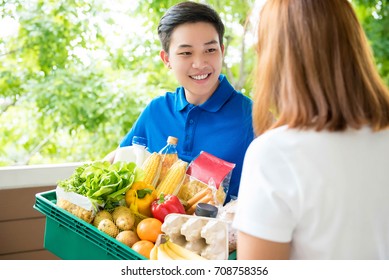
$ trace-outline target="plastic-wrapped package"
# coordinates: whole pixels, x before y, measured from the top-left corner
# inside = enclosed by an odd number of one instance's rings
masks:
[[[182,185],[178,194],[179,199],[181,200],[186,209],[187,214],[192,215],[195,211],[197,203],[205,203],[214,205],[218,207],[222,207],[225,201],[229,186],[231,175],[236,164],[228,162],[206,152],[202,151],[190,164],[186,172],[186,177]]]
[[[231,201],[226,204],[226,205],[219,209],[219,212],[217,218],[227,223],[228,227],[228,241],[229,251],[230,253],[236,250],[237,234],[237,230],[232,227],[232,223],[235,215],[237,200],[231,200]]]
[[[208,185],[187,174],[186,173],[184,181],[177,195],[179,199],[183,201],[185,203],[186,202],[196,194],[202,190],[208,187]]]
[[[199,155],[194,159],[193,159],[188,168],[187,174],[208,185],[209,186],[213,186],[220,191],[218,195],[219,200],[223,200],[222,204],[224,203],[229,186],[230,180],[235,164],[226,161],[206,152],[201,151]]]

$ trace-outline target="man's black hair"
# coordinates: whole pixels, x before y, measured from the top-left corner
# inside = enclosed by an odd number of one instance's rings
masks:
[[[188,1],[186,2],[182,2],[171,7],[168,10],[161,19],[158,26],[158,35],[160,39],[163,49],[167,52],[169,52],[170,43],[172,31],[178,26],[182,24],[189,23],[206,22],[212,24],[215,28],[218,34],[220,46],[223,44],[223,39],[225,28],[223,23],[218,13],[214,9],[207,5]]]

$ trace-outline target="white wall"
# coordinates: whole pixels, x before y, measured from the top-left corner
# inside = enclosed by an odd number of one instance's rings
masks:
[[[40,165],[22,166],[0,167],[0,190],[6,189],[27,188],[32,187],[36,187],[55,186],[59,180],[67,179],[70,175],[74,172],[75,168],[83,164],[84,163],[70,163],[66,164],[58,164]]]

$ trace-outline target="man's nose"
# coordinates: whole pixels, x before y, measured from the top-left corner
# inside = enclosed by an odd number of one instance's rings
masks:
[[[192,64],[192,67],[197,69],[201,69],[205,68],[208,64],[207,61],[204,56],[198,56],[194,57]]]

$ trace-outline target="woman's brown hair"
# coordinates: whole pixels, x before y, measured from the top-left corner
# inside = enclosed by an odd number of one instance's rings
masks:
[[[257,60],[254,89],[255,89],[253,117],[254,130],[258,135],[270,128],[286,125],[290,128],[341,131],[349,127],[357,129],[366,124],[371,126],[375,131],[389,127],[389,92],[379,75],[374,63],[372,54],[364,32],[349,2],[344,0],[268,0],[261,12],[258,31]]]

